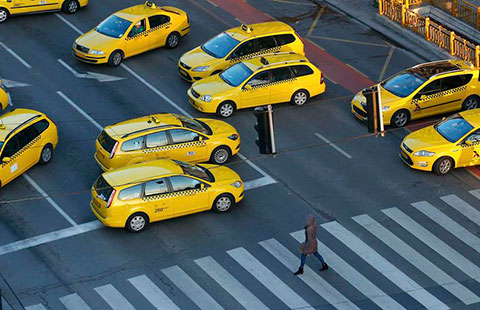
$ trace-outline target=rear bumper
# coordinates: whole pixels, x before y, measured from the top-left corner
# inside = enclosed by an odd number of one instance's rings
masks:
[[[104,171],[108,171],[109,169],[104,166],[97,157],[97,153],[95,153],[94,156],[94,158],[99,167]]]
[[[103,217],[97,210],[94,205],[92,201],[90,203],[90,208],[92,212],[98,220],[102,222],[105,226],[111,227],[122,228],[125,226],[125,221],[121,220],[123,219],[108,217]]]

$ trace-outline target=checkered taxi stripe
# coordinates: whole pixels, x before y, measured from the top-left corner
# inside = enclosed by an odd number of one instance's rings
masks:
[[[458,92],[465,91],[467,88],[466,84],[465,86],[460,87],[437,93],[430,95],[426,96],[425,99],[421,100],[420,98],[414,99],[412,101],[413,104],[416,104],[422,101],[425,101],[438,98],[443,96],[453,94]]]
[[[208,189],[206,188],[202,189],[195,189],[170,193],[155,195],[150,196],[141,198],[144,201],[153,201],[168,198],[180,197],[185,196],[191,196],[199,193],[204,192]]]
[[[273,86],[281,84],[293,82],[297,80],[297,78],[290,78],[285,80],[268,83],[256,86],[252,86],[252,89],[258,89]],[[242,87],[242,91],[248,91],[247,89],[243,88]]]
[[[176,149],[180,149],[190,147],[201,147],[206,145],[206,141],[195,141],[191,142],[178,144],[168,145],[160,147],[151,148],[145,149],[142,150],[144,154],[166,151]]]
[[[148,34],[160,29],[162,29],[168,27],[173,23],[169,22],[164,24],[163,24],[140,33],[132,37],[126,37],[125,40],[131,40],[142,35]]]
[[[25,146],[13,155],[12,154],[10,162],[4,163],[1,164],[1,167],[3,167],[7,165],[12,161],[14,160],[22,154],[27,150],[32,147],[41,139],[41,135],[39,135]]]
[[[245,60],[256,57],[261,55],[270,53],[279,52],[281,48],[282,47],[276,47],[272,48],[263,50],[253,53],[249,54],[236,58],[229,59],[231,63],[234,62]]]

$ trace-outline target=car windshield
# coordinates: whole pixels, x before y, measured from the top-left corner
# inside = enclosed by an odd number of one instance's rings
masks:
[[[202,50],[211,56],[218,58],[222,58],[226,56],[233,48],[239,44],[239,41],[235,39],[223,31],[222,33],[218,35],[211,39],[201,46]]]
[[[469,123],[461,116],[458,114],[456,114],[435,125],[434,127],[440,135],[450,142],[455,142],[459,140],[471,130],[473,129],[473,126]]]
[[[209,170],[198,165],[192,165],[188,163],[180,161],[174,161],[178,164],[179,164],[185,174],[192,176],[197,177],[206,181],[213,182],[214,178],[212,174]]]
[[[244,64],[242,63],[238,63],[229,68],[224,71],[219,75],[221,79],[231,86],[237,87],[238,86],[250,76],[254,72]]]
[[[112,15],[99,24],[95,29],[98,32],[107,36],[109,36],[115,38],[121,38],[132,23],[132,22],[126,20],[114,15]]]
[[[213,134],[211,129],[208,125],[203,122],[196,119],[191,118],[179,115],[176,115],[179,120],[181,121],[183,126],[187,128],[195,130],[205,134],[209,135]]]
[[[382,87],[393,94],[399,97],[403,98],[408,96],[423,84],[426,80],[426,79],[416,74],[406,71],[404,71],[388,79],[381,83]]]

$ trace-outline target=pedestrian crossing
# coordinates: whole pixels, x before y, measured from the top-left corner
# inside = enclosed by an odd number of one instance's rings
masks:
[[[422,201],[399,207],[389,207],[379,211],[321,224],[318,231],[318,250],[330,267],[329,271],[319,272],[320,264],[315,258],[308,258],[303,275],[295,276],[291,273],[299,267],[298,243],[305,241],[304,229],[282,236],[261,241],[255,246],[238,247],[228,250],[223,254],[201,257],[188,263],[183,261],[178,265],[161,267],[155,273],[138,275],[58,297],[25,307],[26,310],[64,309],[73,310],[110,309],[119,310],[146,309],[147,303],[153,309],[200,309],[204,310],[239,309],[255,310],[278,309],[339,309],[343,310],[376,309],[422,309],[441,310],[464,306],[480,307],[480,190],[472,190],[463,199],[455,195],[442,196],[437,203]]]

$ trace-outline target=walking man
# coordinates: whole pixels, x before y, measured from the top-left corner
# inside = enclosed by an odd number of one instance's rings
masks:
[[[321,255],[317,252],[317,226],[315,222],[315,217],[311,214],[307,219],[305,229],[305,242],[301,244],[300,249],[301,253],[301,263],[299,269],[293,275],[298,275],[303,274],[303,268],[305,264],[306,259],[308,255],[312,254],[317,257],[320,261],[322,265],[320,271],[328,270],[328,266]]]

